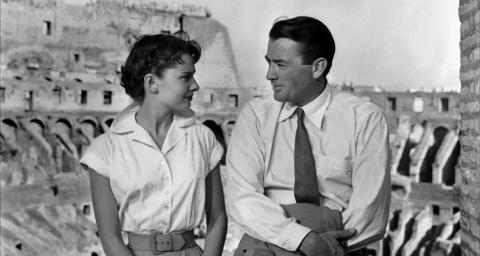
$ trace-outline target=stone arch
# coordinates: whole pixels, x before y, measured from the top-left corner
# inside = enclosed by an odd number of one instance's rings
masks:
[[[57,132],[60,132],[66,135],[69,137],[71,136],[72,132],[73,125],[72,125],[71,121],[66,118],[59,118],[55,121],[54,126]]]
[[[101,128],[102,128],[102,132],[104,132],[108,131],[109,128],[113,122],[114,118],[114,116],[107,116],[103,118],[100,124]]]
[[[433,139],[433,143],[428,149],[423,160],[420,168],[419,179],[420,182],[429,182],[429,183],[433,182],[433,163],[434,165],[436,155],[439,149],[442,142],[449,131],[449,129],[443,126],[438,126],[434,128],[432,133]]]
[[[451,153],[446,160],[446,162],[443,168],[442,180],[442,184],[444,184],[448,186],[453,186],[453,185],[458,183],[457,177],[459,177],[459,175],[457,175],[457,166],[458,164],[461,151],[461,147],[460,140],[457,140]]]
[[[236,120],[234,119],[226,119],[221,125],[222,129],[224,133],[227,145],[228,145],[233,129],[235,125]]]
[[[409,134],[411,130],[411,121],[409,115],[400,115],[397,119],[397,128],[395,134],[390,134],[390,138],[389,153],[391,156],[391,170],[395,173],[399,173],[400,161],[404,155],[405,151],[407,150],[407,146],[410,146],[409,141]],[[408,162],[406,165],[404,161],[403,165],[407,167],[401,169],[408,170]]]
[[[18,126],[18,122],[14,119],[10,118],[2,118],[2,120],[0,124],[0,133],[6,141],[16,141],[17,137]]]
[[[419,142],[422,135],[424,131],[424,126],[420,123],[416,122],[411,124],[406,141],[401,154],[397,167],[396,172],[401,175],[408,176],[410,175],[409,168],[410,168],[411,160],[410,154],[414,149]]]
[[[416,182],[420,182],[420,176],[421,168],[425,161],[424,161],[428,150],[433,143],[433,127],[430,122],[426,120],[422,122],[421,128],[423,128],[420,138],[410,154],[410,164],[408,173],[411,178]],[[423,170],[427,173],[428,171]],[[422,180],[425,181],[427,180]]]
[[[217,121],[216,121],[212,119],[204,119],[202,123],[208,127],[210,127],[210,125],[218,125]]]
[[[90,116],[86,116],[81,118],[78,120],[78,123],[86,122],[96,125],[94,126],[98,126],[98,120],[94,117]]]
[[[105,119],[105,123],[109,128],[113,122],[114,118],[112,117],[113,118],[109,118]]]
[[[91,117],[85,117],[79,120],[80,129],[81,129],[83,134],[89,138],[91,139],[97,136],[98,130],[98,122],[95,118]]]
[[[434,128],[436,129],[433,130],[433,134],[435,142],[436,143],[441,143],[449,131],[450,130],[446,127],[442,125],[440,125]]]
[[[460,153],[460,144],[457,129],[449,131],[444,137],[440,143],[437,151],[435,157],[435,161],[432,166],[433,170],[433,183],[441,183],[448,186],[451,186],[455,184],[456,172],[456,168],[458,160]],[[436,136],[441,136],[440,132],[438,130]]]
[[[216,124],[217,125],[221,124],[222,120],[217,117],[205,116],[201,118],[200,117],[198,121],[199,121],[203,124],[205,124],[207,122],[211,123],[212,122]]]
[[[222,129],[220,125],[212,119],[208,119],[203,122],[203,124],[206,126],[213,132],[217,140],[222,146],[224,150],[220,163],[221,165],[225,165],[226,163],[225,157],[227,148],[224,134]]]
[[[42,136],[44,136],[46,127],[45,121],[44,121],[39,118],[35,118],[37,117],[30,119],[27,124],[30,130]]]

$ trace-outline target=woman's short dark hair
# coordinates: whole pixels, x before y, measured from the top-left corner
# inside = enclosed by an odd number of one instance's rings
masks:
[[[145,35],[139,38],[133,45],[125,63],[121,69],[121,86],[125,88],[125,91],[130,97],[139,102],[143,101],[145,95],[144,84],[143,84],[145,75],[151,73],[156,75],[162,77],[164,70],[183,63],[182,55],[186,54],[192,57],[195,64],[201,56],[201,49],[199,44],[194,41],[186,41],[170,35],[157,34],[155,35]]]
[[[295,41],[301,45],[301,52],[304,64],[312,64],[314,60],[322,57],[326,59],[328,63],[324,73],[325,77],[327,75],[331,67],[333,58],[335,51],[335,43],[332,35],[328,28],[320,21],[311,17],[300,16],[294,18],[277,21],[270,30],[269,37],[274,40],[281,38],[288,38]]]

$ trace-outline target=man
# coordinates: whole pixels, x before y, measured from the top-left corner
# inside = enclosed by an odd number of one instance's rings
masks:
[[[239,115],[231,138],[227,155],[227,208],[232,219],[247,232],[236,251],[236,255],[288,255],[292,254],[317,255],[341,255],[347,252],[365,253],[365,245],[383,238],[388,218],[390,199],[390,175],[387,169],[388,149],[388,130],[383,112],[374,104],[352,95],[332,89],[328,86],[326,77],[331,67],[335,49],[334,41],[329,29],[321,22],[311,17],[297,17],[276,22],[270,31],[266,59],[269,68],[266,78],[272,83],[275,101],[270,99],[256,99],[246,105]]]

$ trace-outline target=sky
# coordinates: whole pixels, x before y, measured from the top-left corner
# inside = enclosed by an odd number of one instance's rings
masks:
[[[382,87],[387,90],[404,91],[411,88],[460,90],[459,74],[460,64],[460,24],[458,16],[458,1],[416,0],[301,0],[294,1],[280,0],[247,1],[231,0],[198,0],[194,2],[206,5],[211,11],[213,17],[226,25],[229,31],[239,71],[243,84],[257,86],[269,83],[265,79],[267,67],[264,57],[268,40],[268,33],[274,20],[281,16],[293,17],[303,15],[311,16],[321,20],[330,28],[336,42],[337,50],[333,62],[330,80],[337,84],[372,85]]]
[[[391,91],[403,91],[410,89],[439,90],[439,89],[460,91],[459,71],[460,67],[460,24],[458,16],[458,0],[288,0],[158,0],[161,2],[186,3],[206,6],[212,12],[212,17],[224,24],[228,29],[242,84],[246,86],[270,86],[265,78],[267,67],[264,57],[266,53],[269,30],[276,19],[282,16],[291,17],[305,15],[314,17],[325,23],[331,31],[336,42],[336,51],[329,79],[334,84],[346,84],[378,86]]]

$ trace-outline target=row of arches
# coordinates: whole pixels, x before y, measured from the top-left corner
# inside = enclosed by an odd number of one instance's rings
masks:
[[[39,116],[29,118],[20,122],[16,118],[10,117],[5,117],[1,119],[1,130],[0,135],[6,140],[17,141],[18,129],[23,125],[30,130],[40,135],[45,136],[47,132],[53,132],[64,134],[69,137],[74,137],[79,130],[84,135],[90,138],[93,138],[104,132],[110,126],[113,121],[113,116],[108,116],[101,119],[100,120],[93,117],[83,117],[73,121],[72,118],[62,117],[51,119],[47,119]]]
[[[456,168],[460,154],[460,146],[457,129],[450,129],[442,125],[434,127],[430,122],[426,122],[413,124],[402,131],[400,127],[391,145],[392,162],[391,163],[392,173],[411,177],[415,182],[440,183],[450,186],[456,184]]]
[[[52,119],[48,119],[40,116],[36,116],[23,120],[22,124],[14,117],[3,117],[1,120],[1,130],[0,135],[6,140],[16,140],[18,135],[18,131],[23,123],[25,125],[31,130],[40,135],[44,136],[49,131],[53,131],[64,134],[70,137],[75,136],[75,132],[79,131],[84,135],[90,138],[93,138],[104,132],[112,124],[114,117],[112,116],[107,116],[100,119],[90,116],[83,117],[76,119],[65,117],[60,117]],[[228,142],[230,136],[235,122],[234,120],[221,121],[212,119],[207,119],[202,121],[202,123],[211,129],[215,134],[219,138]]]
[[[2,169],[2,176],[1,183],[7,185],[16,185],[33,184],[38,180],[48,179],[52,174],[59,173],[77,172],[81,170],[80,164],[78,160],[83,154],[91,142],[93,138],[106,131],[113,120],[113,116],[109,115],[101,116],[44,116],[40,115],[28,116],[7,116],[0,118],[0,149],[6,168]]]
[[[5,161],[10,167],[5,169],[2,182],[9,185],[31,184],[35,179],[47,176],[54,173],[77,172],[81,170],[78,160],[83,154],[94,138],[108,130],[113,121],[114,117],[109,115],[103,116],[43,116],[38,115],[34,116],[5,116],[0,119],[0,149]],[[211,129],[226,152],[228,140],[235,121],[229,120],[225,121],[213,119],[197,120]],[[225,153],[220,163],[225,166]]]
[[[413,124],[404,132],[399,131],[391,145],[392,163],[392,172],[398,174],[412,177],[416,182],[442,183],[450,186],[455,184],[455,169],[460,153],[460,148],[457,131],[441,125],[434,128],[428,121],[421,124]],[[7,142],[16,142],[19,128],[23,127],[43,137],[48,133],[60,134],[72,140],[79,136],[86,137],[89,143],[91,139],[106,131],[113,121],[113,116],[108,115],[99,117],[90,116],[70,117],[61,116],[57,117],[34,116],[30,117],[3,117],[1,121],[0,138],[3,144]],[[213,132],[226,151],[235,122],[233,119],[225,119],[208,118],[199,120]],[[223,157],[222,163],[226,162]]]
[[[100,119],[89,116],[83,117],[76,119],[64,117],[49,119],[37,116],[29,118],[23,122],[30,129],[41,135],[45,135],[47,130],[51,130],[68,135],[70,137],[74,136],[75,129],[80,130],[82,133],[90,138],[93,138],[104,132],[112,123],[115,117],[111,116],[107,116]],[[202,123],[212,130],[215,135],[226,140],[230,137],[235,121],[233,120],[228,120],[223,122],[211,119],[202,120]],[[21,125],[17,119],[12,117],[3,117],[1,120],[1,135],[6,139],[16,140],[17,136],[17,132]]]
[[[110,126],[114,119],[113,114],[101,117],[88,116],[74,117],[64,117],[66,116],[54,117],[37,116],[27,117],[5,117],[1,118],[0,140],[4,143],[15,143],[18,139],[19,129],[26,129],[40,136],[44,137],[49,133],[61,134],[66,138],[74,139],[79,136],[84,136],[90,140],[105,132]],[[198,120],[212,130],[218,140],[226,150],[235,121],[231,119],[221,120],[223,119],[208,119]]]

